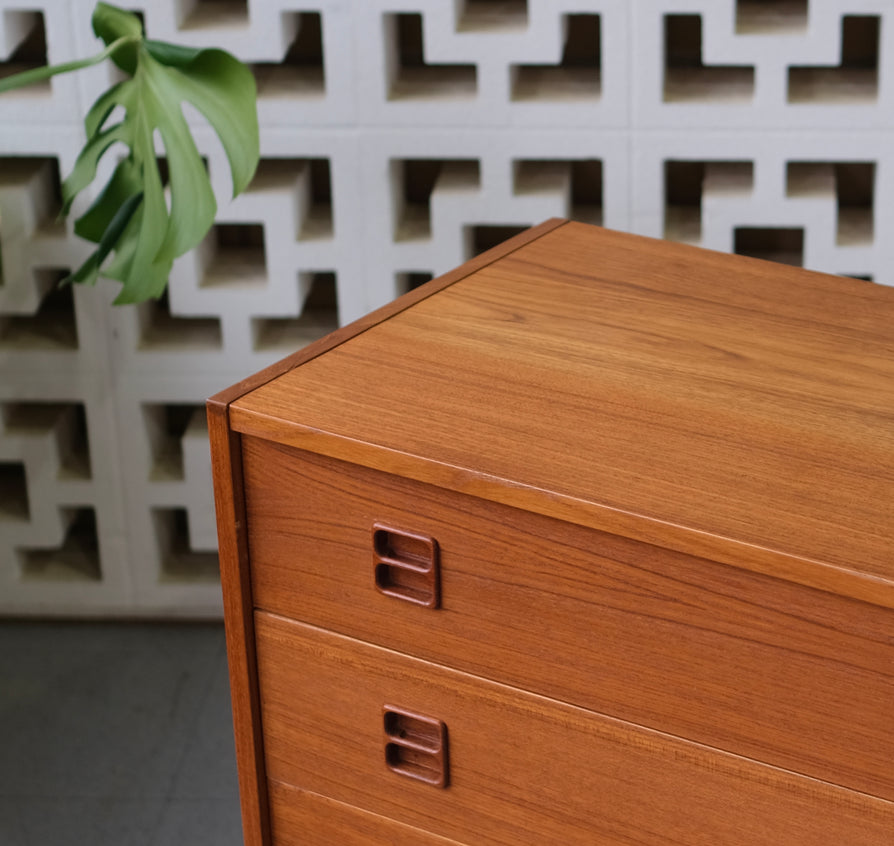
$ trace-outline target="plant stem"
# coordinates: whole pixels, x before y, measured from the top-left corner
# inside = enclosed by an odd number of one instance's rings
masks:
[[[53,66],[46,66],[29,70],[0,79],[0,93],[15,89],[39,82],[58,74],[77,70],[100,63],[127,44],[137,43],[141,40],[139,36],[122,36],[96,55],[84,59],[68,62]]]

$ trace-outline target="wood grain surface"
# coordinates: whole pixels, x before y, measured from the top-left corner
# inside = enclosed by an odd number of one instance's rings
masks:
[[[333,349],[263,385],[231,406],[231,425],[242,431],[543,514],[894,607],[894,524],[889,516],[894,493],[894,291],[878,286],[571,223],[561,226]]]
[[[253,614],[243,493],[240,436],[228,428],[227,406],[212,399],[208,401],[207,412],[211,449],[226,641],[244,840],[245,846],[269,846],[270,842],[266,782],[263,759],[263,737],[260,722]]]
[[[277,846],[463,846],[458,842],[429,833],[403,823],[370,813],[348,805],[274,781],[270,783],[270,801],[273,833]]]
[[[244,436],[244,478],[254,599],[258,607],[375,643],[894,801],[894,614],[887,609],[450,492]],[[372,525],[377,522],[435,538],[440,549],[441,609],[432,611],[380,594],[373,583]]]
[[[486,846],[559,846],[647,846],[772,846],[809,843],[813,846],[882,846],[889,843],[894,820],[894,804],[693,744],[275,616],[257,612],[256,627],[268,774],[273,779],[445,837]],[[448,726],[452,777],[448,789],[435,788],[388,771],[383,758],[382,704],[399,700],[403,706],[442,718]]]
[[[320,356],[334,348],[451,285],[468,275],[500,259],[551,231],[569,223],[559,218],[553,218],[526,230],[479,254],[460,266],[425,283],[392,301],[346,325],[310,343],[266,368],[215,394],[209,401],[218,406],[226,406],[253,390],[296,367]]]

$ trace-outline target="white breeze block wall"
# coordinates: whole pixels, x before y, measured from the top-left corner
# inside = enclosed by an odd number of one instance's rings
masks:
[[[894,143],[894,3],[887,0],[231,0],[134,0],[153,39],[229,49],[253,67],[258,81],[262,163],[249,190],[233,202],[224,154],[199,117],[191,114],[221,205],[218,224],[200,249],[176,263],[169,295],[146,307],[111,308],[116,285],[58,290],[54,283],[88,252],[57,219],[60,179],[70,170],[82,142],[81,116],[110,79],[108,69],[97,67],[0,100],[0,614],[219,616],[220,602],[204,398],[518,231],[551,216],[565,216],[717,249],[756,255],[885,284],[894,284]],[[60,63],[98,50],[88,24],[94,0],[0,0],[0,75],[45,62]]]

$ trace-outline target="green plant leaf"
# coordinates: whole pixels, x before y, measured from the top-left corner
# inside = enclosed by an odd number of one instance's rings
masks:
[[[85,117],[84,124],[88,141],[101,130],[113,111],[116,105],[127,102],[132,95],[131,91],[134,86],[133,80],[127,79],[117,83],[97,98]]]
[[[30,82],[109,58],[130,77],[116,84],[97,99],[85,117],[86,142],[62,188],[63,215],[68,213],[77,195],[95,179],[104,155],[111,149],[128,149],[93,204],[75,223],[75,233],[98,246],[87,260],[67,281],[91,283],[101,274],[124,284],[116,302],[139,302],[162,294],[175,259],[200,243],[213,224],[217,207],[206,169],[181,108],[187,101],[205,117],[220,138],[231,172],[234,196],[244,191],[252,179],[260,157],[255,81],[249,69],[224,50],[192,48],[145,40],[138,16],[105,3],[98,3],[92,18],[94,33],[108,45],[98,56],[52,68],[39,69],[0,82],[0,90]],[[168,199],[159,169],[156,153],[165,155],[169,177]]]
[[[61,212],[63,216],[67,215],[77,194],[94,180],[100,159],[110,146],[117,141],[126,142],[128,138],[126,128],[123,124],[117,124],[108,130],[97,134],[89,140],[79,155],[71,173],[64,181],[61,189],[63,204]]]
[[[140,65],[154,96],[152,102],[152,119],[159,129],[167,157],[170,185],[171,208],[164,239],[157,254],[159,260],[172,260],[198,244],[213,224],[217,208],[205,167],[179,106],[181,99],[178,86],[180,73],[150,60]],[[177,104],[172,109],[168,104]]]
[[[143,211],[143,207],[141,203],[137,208],[118,241],[113,257],[103,271],[104,275],[109,278],[119,280],[125,276],[131,265],[138,241]]]
[[[217,49],[196,50],[154,41],[145,41],[145,48],[161,65],[181,72],[169,74],[169,81],[173,87],[171,94],[189,102],[199,110],[210,123],[223,144],[231,170],[234,197],[246,189],[254,174],[259,157],[259,131],[256,106],[257,93],[255,80],[249,69],[227,52]]]
[[[174,260],[199,244],[213,224],[217,206],[206,170],[182,111],[182,102],[189,102],[206,117],[221,140],[231,171],[235,195],[244,190],[253,176],[259,157],[255,82],[248,68],[223,51],[187,48],[155,41],[142,41],[137,52],[132,79],[99,97],[84,122],[89,139],[83,165],[75,171],[88,173],[95,155],[107,149],[106,140],[123,140],[131,149],[128,168],[116,170],[100,200],[78,223],[87,235],[96,240],[102,224],[112,220],[117,209],[139,193],[142,197],[140,207],[119,235],[116,257],[104,272],[124,284],[116,302],[138,302],[162,294]],[[95,31],[107,41],[135,32],[138,22],[124,13],[117,15],[105,5],[94,21]],[[168,163],[170,206],[166,203],[155,154],[157,133]],[[105,129],[105,122],[118,105],[126,113],[120,123]]]
[[[100,267],[119,239],[138,208],[142,199],[141,195],[137,194],[127,198],[117,209],[105,228],[96,249],[78,270],[64,279],[61,284],[76,282],[88,284],[95,284],[99,274]]]
[[[143,37],[143,29],[141,21],[135,14],[100,1],[95,8],[91,21],[94,33],[108,45],[120,39],[125,38],[132,42],[134,46],[117,52],[111,57],[113,62],[125,72],[132,75],[136,70],[138,50],[136,46]]]
[[[168,223],[168,212],[155,153],[154,132],[160,121],[164,120],[163,106],[159,103],[152,85],[148,82],[146,70],[140,61],[133,81],[137,84],[138,95],[123,121],[130,128],[132,155],[141,170],[143,191],[142,210],[138,239],[132,261],[126,276],[120,278],[125,289],[122,293],[128,301],[139,301],[160,296],[165,286],[158,287],[158,262],[169,271],[174,257],[160,256],[161,247],[165,240]],[[177,149],[167,149],[169,162],[178,155]],[[179,103],[174,107],[179,113]]]
[[[122,206],[134,197],[141,197],[141,180],[132,159],[126,158],[121,161],[104,189],[84,215],[76,221],[74,229],[78,236],[95,243],[100,243],[105,233]]]
[[[143,28],[138,16],[133,13],[103,2],[98,2],[92,16],[91,23],[95,34],[108,44],[122,37],[134,37],[141,38],[143,34]]]

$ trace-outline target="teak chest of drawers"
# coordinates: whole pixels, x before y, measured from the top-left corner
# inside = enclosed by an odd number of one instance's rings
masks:
[[[894,831],[894,292],[877,285],[550,220],[208,401],[245,840],[249,846],[449,846],[658,846],[891,846]]]

